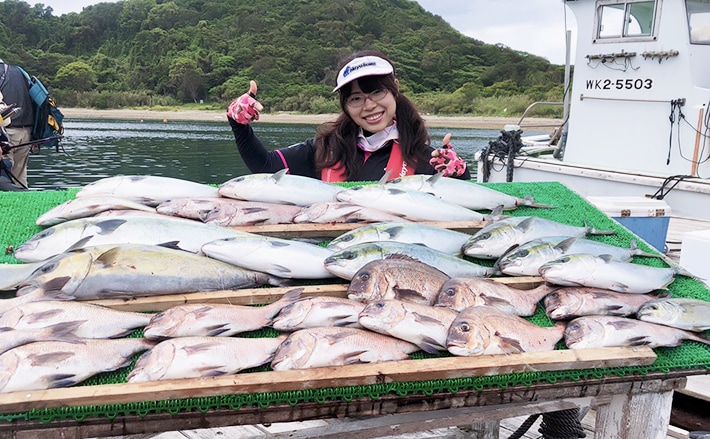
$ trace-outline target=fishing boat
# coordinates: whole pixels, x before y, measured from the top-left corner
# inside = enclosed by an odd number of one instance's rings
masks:
[[[574,63],[570,62],[571,31],[567,30],[567,54],[563,122],[546,138],[525,136],[525,114],[518,125],[507,125],[502,131],[503,137],[519,140],[506,151],[483,149],[478,158],[478,182],[499,182],[510,181],[525,182],[558,181],[588,199],[638,198],[662,203],[673,217],[710,221],[710,112],[707,107],[710,99],[710,3],[702,0],[562,0],[576,18],[577,30]],[[710,222],[703,227],[710,229]]]

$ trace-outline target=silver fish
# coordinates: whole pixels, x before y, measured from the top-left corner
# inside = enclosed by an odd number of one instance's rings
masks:
[[[391,222],[395,221],[404,222],[410,221],[403,218],[398,215],[350,203],[335,201],[324,201],[302,207],[300,212],[294,218],[294,223],[318,223],[322,224],[333,223],[359,223]]]
[[[424,224],[395,222],[384,222],[365,225],[344,233],[332,240],[326,247],[334,251],[339,251],[356,244],[367,242],[390,241],[424,245],[433,249],[459,256],[462,255],[462,247],[471,235],[437,226]]]
[[[37,301],[54,300],[70,300],[72,299],[60,293],[54,292],[45,293],[44,291],[36,290],[35,291],[19,296],[2,299],[0,299],[0,314],[23,304]]]
[[[44,260],[61,253],[82,247],[112,244],[132,244],[159,245],[169,243],[183,250],[196,253],[204,243],[218,239],[237,236],[246,233],[232,229],[168,216],[157,217],[137,216],[136,217],[106,218],[96,217],[75,219],[52,226],[36,234],[15,249],[14,258],[26,262],[34,262]]]
[[[15,289],[20,283],[32,275],[34,271],[45,263],[45,261],[37,261],[37,262],[22,264],[0,264],[0,291]]]
[[[444,307],[459,311],[474,306],[490,306],[495,307],[505,312],[521,316],[530,316],[534,314],[539,301],[555,288],[545,284],[529,290],[514,288],[491,279],[470,277],[455,277],[450,279],[442,286],[435,302],[435,306]]]
[[[626,317],[608,316],[583,316],[570,321],[564,333],[566,346],[571,349],[630,346],[638,346],[645,345],[652,348],[661,347],[672,347],[680,345],[684,340],[691,340],[710,345],[710,341],[691,332],[679,329]]]
[[[508,354],[528,352],[549,351],[554,350],[556,345],[563,337],[565,324],[559,321],[552,327],[541,327],[530,322],[521,317],[502,311],[494,307],[469,307],[460,312],[450,327],[447,338],[447,347],[449,352],[454,355],[465,356]]]
[[[218,197],[218,188],[204,184],[181,179],[162,176],[140,175],[128,175],[103,178],[83,186],[76,194],[75,198],[81,198],[100,195],[108,195],[136,201],[149,206],[156,206],[162,202],[171,199],[182,197]]]
[[[127,245],[89,247],[64,254],[62,258],[55,258],[43,266],[19,286],[16,294],[21,295],[36,291],[41,291],[54,297],[83,300],[132,297],[245,288],[267,285],[281,285],[283,281],[267,274],[239,267],[203,256],[170,248],[155,246],[125,244]]]
[[[540,267],[539,273],[546,282],[564,286],[583,286],[601,288],[623,293],[634,293],[641,294],[664,289],[673,281],[679,269],[674,267],[668,268],[649,266],[628,262],[617,261],[607,255],[598,256],[589,254],[572,254],[547,262]]]
[[[515,197],[477,183],[476,182],[444,177],[442,173],[432,175],[424,175],[420,174],[405,176],[391,180],[386,184],[431,193],[437,197],[473,210],[493,210],[500,206],[505,210],[511,210],[521,206],[544,208],[550,208],[555,207],[537,203],[531,195],[523,198]]]
[[[360,314],[358,320],[362,326],[373,331],[392,336],[407,341],[416,345],[425,352],[434,353],[447,350],[446,343],[449,327],[457,316],[458,312],[449,309],[395,300],[382,300],[368,304]]]
[[[268,273],[282,278],[295,279],[321,279],[335,277],[323,265],[325,259],[333,254],[333,251],[321,246],[311,243],[252,234],[245,234],[241,236],[216,240],[206,243],[201,247],[201,251],[209,257],[248,269]]]
[[[112,210],[134,210],[150,212],[155,212],[155,208],[140,203],[132,200],[108,195],[97,195],[95,196],[71,199],[45,212],[36,219],[35,223],[40,226],[52,226],[73,219],[89,217],[101,212]]]
[[[459,276],[482,277],[489,276],[497,272],[496,268],[483,266],[466,260],[422,245],[402,243],[391,241],[369,242],[354,245],[335,253],[325,259],[324,264],[326,269],[337,276],[350,280],[360,268],[370,261],[379,259],[402,258],[419,261],[434,267],[451,277]]]
[[[566,255],[580,253],[594,254],[598,256],[604,254],[612,256],[615,260],[624,261],[631,261],[634,256],[661,257],[655,254],[647,253],[639,249],[634,239],[628,248],[603,243],[580,237],[553,236],[535,239],[512,249],[498,259],[497,264],[503,274],[517,276],[535,276],[539,274],[539,268],[545,263]]]
[[[303,288],[291,290],[285,294],[277,301],[264,306],[255,306],[220,304],[187,304],[174,306],[153,316],[151,320],[144,329],[144,337],[153,340],[192,336],[216,336],[225,337],[244,332],[257,330],[271,325],[273,319],[283,307],[299,299]]]
[[[1,354],[15,347],[34,342],[41,341],[68,341],[78,339],[74,334],[76,330],[83,322],[63,322],[41,328],[29,329],[18,329],[7,327],[0,327],[0,354]]]
[[[18,330],[23,329],[39,329],[58,324],[74,322],[79,323],[72,335],[78,338],[116,338],[130,335],[135,329],[146,326],[151,319],[152,314],[116,310],[93,304],[70,301],[54,301],[48,300],[23,304],[7,311],[0,315],[0,327],[11,327]]]
[[[484,215],[475,211],[441,199],[424,192],[398,187],[386,184],[370,184],[347,189],[337,194],[337,200],[380,210],[401,216],[411,221],[481,221],[485,219]]]
[[[566,287],[555,289],[543,299],[546,315],[555,320],[568,320],[579,316],[596,315],[627,316],[635,314],[643,304],[658,297],[653,295],[643,294],[629,294],[615,292],[607,289],[583,287]]]
[[[242,201],[234,200],[238,202],[220,206],[203,215],[201,219],[206,223],[210,223],[226,227],[267,224],[289,224],[293,223],[294,218],[301,210],[300,206],[271,203],[246,201]]]
[[[696,332],[700,332],[710,330],[710,302],[698,299],[688,298],[660,298],[645,303],[641,306],[636,315],[638,319],[643,321],[660,324],[672,327]]]
[[[471,236],[463,246],[464,254],[468,256],[487,259],[497,259],[514,246],[523,244],[538,238],[549,236],[558,236],[581,237],[591,234],[614,234],[615,230],[598,230],[588,226],[580,227],[565,224],[539,217],[529,216],[525,217],[508,217],[488,224]]]
[[[141,338],[125,338],[121,339],[88,339],[68,342],[62,341],[40,341],[19,346],[9,350],[0,356],[0,392],[4,393],[65,387],[71,386],[81,382],[96,374],[116,370],[130,365],[135,355],[152,347],[154,343]]]
[[[415,345],[399,339],[370,331],[356,328],[319,327],[299,330],[291,333],[278,349],[271,363],[272,369],[278,371],[353,364],[403,360],[409,358],[409,354],[420,349]]]
[[[366,305],[361,302],[339,297],[314,296],[303,298],[282,308],[277,316],[273,319],[272,326],[276,330],[289,332],[302,329],[324,326],[353,327],[360,327],[357,317]]]
[[[171,199],[161,202],[155,209],[159,214],[198,220],[202,221],[203,216],[215,209],[221,206],[240,202],[238,200],[222,197],[201,197],[197,198],[181,197],[179,198]]]
[[[386,259],[376,259],[368,262],[354,274],[348,287],[347,294],[349,299],[365,302],[371,302],[379,300],[394,299],[421,304],[432,305],[436,299],[439,290],[450,277],[441,271],[420,261],[407,259],[388,258]]]
[[[221,184],[218,191],[221,196],[236,199],[302,206],[306,206],[320,201],[336,201],[335,195],[345,188],[316,179],[303,176],[287,174],[288,169],[284,169],[273,174],[259,173],[237,177]]]
[[[267,364],[272,360],[277,348],[286,339],[286,335],[272,338],[203,337],[182,337],[163,341],[141,355],[127,378],[127,382],[132,383],[175,379],[217,376],[234,374],[242,370]]]

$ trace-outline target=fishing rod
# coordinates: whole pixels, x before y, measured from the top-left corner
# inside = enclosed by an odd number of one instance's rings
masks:
[[[53,136],[41,139],[34,140],[27,142],[15,145],[3,144],[2,147],[2,153],[5,154],[11,150],[17,148],[30,145],[35,145],[44,143],[55,140],[60,140],[65,136],[61,135]]]

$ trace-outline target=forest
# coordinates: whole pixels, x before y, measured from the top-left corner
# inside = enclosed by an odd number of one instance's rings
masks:
[[[433,114],[518,115],[533,101],[562,101],[564,66],[551,64],[546,59],[501,45],[493,45],[462,35],[439,16],[429,13],[413,0],[126,0],[89,6],[81,12],[55,16],[51,7],[14,0],[0,1],[0,57],[7,63],[17,64],[43,81],[60,107],[117,108],[192,106],[196,108],[224,108],[228,102],[247,91],[250,79],[258,81],[260,102],[271,112],[329,113],[338,111],[337,99],[332,90],[340,61],[358,50],[377,49],[387,54],[394,62],[401,88],[424,112]],[[558,117],[556,107],[537,114]]]

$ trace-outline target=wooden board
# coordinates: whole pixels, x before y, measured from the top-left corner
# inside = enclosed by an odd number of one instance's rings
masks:
[[[570,350],[504,355],[491,355],[476,357],[452,357],[315,368],[303,370],[258,372],[215,377],[76,387],[0,394],[0,413],[20,412],[34,409],[103,404],[113,404],[198,397],[298,390],[444,379],[452,379],[476,376],[485,376],[532,371],[546,371],[593,368],[625,367],[635,365],[648,365],[655,361],[656,355],[649,347],[634,347]]]
[[[368,223],[337,223],[321,224],[305,223],[303,224],[287,224],[244,226],[233,226],[232,229],[282,238],[333,238],[351,230],[368,225]],[[473,234],[481,229],[487,223],[484,221],[453,221],[449,222],[418,222],[418,224],[426,224],[457,231],[464,233]]]

